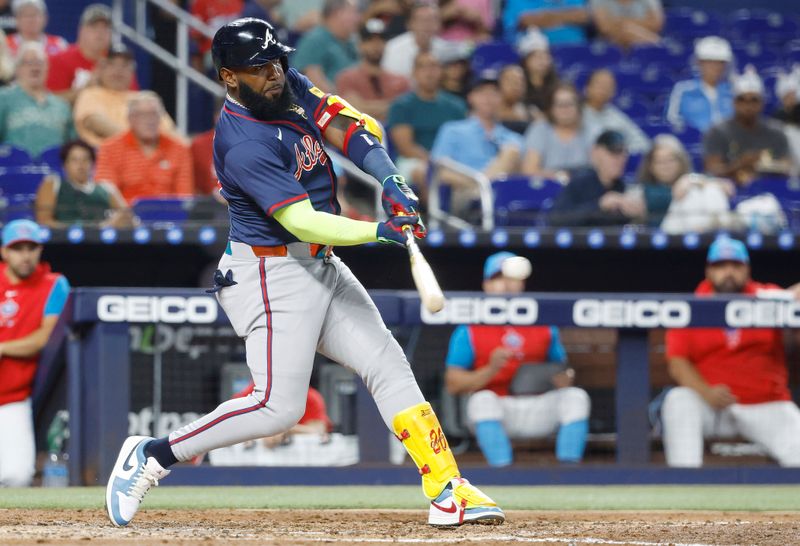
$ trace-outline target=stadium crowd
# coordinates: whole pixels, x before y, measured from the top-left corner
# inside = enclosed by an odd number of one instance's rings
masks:
[[[387,144],[400,171],[417,189],[424,207],[430,203],[433,179],[447,186],[447,210],[473,220],[479,180],[490,180],[493,194],[529,214],[495,218],[509,225],[598,226],[644,225],[674,233],[756,228],[768,233],[791,227],[800,204],[800,64],[800,41],[792,41],[800,25],[791,15],[750,11],[724,15],[683,9],[664,9],[660,0],[565,0],[556,8],[540,0],[447,0],[420,2],[404,0],[189,0],[178,3],[212,28],[244,15],[265,18],[274,24],[279,39],[297,48],[288,61],[326,92],[336,92],[386,126]],[[46,0],[0,0],[0,222],[29,218],[54,229],[76,224],[129,228],[141,222],[138,205],[166,198],[220,202],[212,162],[213,129],[193,135],[180,133],[158,93],[140,87],[134,50],[115,40],[111,11],[105,4],[91,4],[80,13],[75,44],[49,33]],[[582,459],[590,402],[562,366],[553,391],[573,400],[573,409],[532,431],[516,429],[503,402],[522,357],[490,344],[475,347],[476,330],[455,332],[448,356],[447,386],[455,394],[480,393],[491,402],[468,414],[488,461],[499,466],[512,462],[507,435],[536,437],[560,431],[559,460],[575,462]],[[686,365],[702,359],[684,331],[667,339],[671,374],[680,386],[665,402],[670,465],[700,466],[703,437],[715,432],[709,422],[714,408],[727,411],[725,434],[761,438],[750,429],[734,426],[739,398],[750,404],[779,404],[788,431],[800,427],[800,414],[787,398],[785,374],[750,398],[746,385],[716,390],[712,381],[733,379],[709,365],[693,374]],[[697,293],[750,293],[762,288],[749,278],[749,257],[744,247],[729,242],[709,254],[707,276]],[[564,363],[557,329],[541,328],[521,333],[538,359]],[[525,278],[508,290],[498,259],[485,269],[484,289],[487,293],[523,291]],[[778,339],[771,337],[754,339],[766,368],[786,369]],[[210,74],[209,38],[193,33],[191,37],[192,67]],[[370,214],[343,172],[343,213],[359,217]],[[730,360],[743,359],[739,345],[720,329],[707,344]],[[690,440],[674,431],[682,427],[679,406],[695,408]],[[41,240],[9,233],[3,235],[3,248],[22,242],[41,253]],[[782,465],[798,465],[796,455],[770,452]],[[481,333],[487,339],[508,333],[501,328]]]
[[[212,28],[240,16],[258,16],[274,23],[277,37],[297,48],[289,61],[326,91],[335,91],[386,125],[390,150],[404,175],[415,185],[426,205],[432,178],[446,184],[444,209],[470,219],[478,192],[475,180],[485,176],[499,202],[513,201],[517,215],[511,218],[497,211],[496,222],[511,225],[649,225],[673,233],[754,226],[771,233],[793,222],[800,194],[795,185],[800,166],[800,67],[800,44],[791,40],[798,25],[791,15],[747,10],[726,15],[683,9],[664,9],[660,0],[574,0],[554,8],[547,1],[509,0],[500,4],[487,0],[407,1],[307,0],[299,3],[270,0],[188,0],[181,5]],[[211,158],[212,131],[195,135],[180,134],[157,94],[140,94],[134,51],[115,41],[109,7],[92,3],[79,16],[76,43],[47,33],[48,12],[45,0],[13,0],[4,5],[0,44],[0,134],[4,217],[34,217],[43,222],[77,222],[80,218],[60,219],[52,208],[62,196],[43,183],[45,176],[62,180],[63,198],[80,201],[95,188],[70,179],[59,161],[61,147],[77,139],[91,145],[98,159],[93,180],[116,187],[126,207],[151,198],[213,195],[216,187]],[[561,194],[573,182],[599,176],[597,154],[601,134],[610,131],[621,168],[584,207],[592,213],[566,216],[558,211],[572,200],[534,189],[557,182]],[[209,38],[192,32],[190,48],[193,67],[210,74]],[[360,194],[351,184],[342,196],[345,213],[358,216],[374,212],[347,197]],[[43,165],[53,172],[9,180],[32,165]],[[444,168],[445,160],[461,163],[467,170]],[[211,119],[197,104],[191,116]],[[507,183],[523,179],[537,181],[531,184]],[[140,112],[147,101],[153,111]],[[115,208],[108,199],[108,217]]]

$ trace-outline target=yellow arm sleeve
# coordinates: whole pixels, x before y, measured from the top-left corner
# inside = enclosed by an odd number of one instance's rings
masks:
[[[281,209],[274,213],[273,217],[286,229],[301,241],[311,243],[341,246],[349,246],[377,242],[377,222],[360,221],[336,215],[314,210],[310,200],[306,199]]]

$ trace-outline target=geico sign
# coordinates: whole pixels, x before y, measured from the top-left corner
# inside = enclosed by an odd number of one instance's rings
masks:
[[[150,322],[203,324],[215,322],[218,313],[217,302],[212,297],[204,296],[191,297],[169,296],[138,296],[104,295],[99,298],[97,306],[97,313],[100,320],[106,322]]]
[[[538,317],[538,306],[535,299],[520,297],[514,298],[496,297],[476,298],[464,297],[456,297],[447,299],[443,310],[433,315],[421,306],[421,319],[426,324],[500,324],[529,325],[535,323]]]
[[[727,304],[725,310],[725,318],[728,326],[734,328],[765,327],[800,327],[800,302],[790,301],[780,301],[758,300],[752,301],[743,300],[739,301],[732,301]]]
[[[627,300],[608,300],[580,299],[573,304],[573,321],[577,326],[590,327],[631,327],[644,328],[667,327],[671,328],[688,326],[691,319],[691,308],[687,302],[679,301]]]

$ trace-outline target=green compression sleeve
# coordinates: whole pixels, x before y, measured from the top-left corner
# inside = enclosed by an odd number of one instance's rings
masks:
[[[310,200],[305,200],[292,204],[275,212],[274,217],[279,223],[293,235],[303,242],[342,246],[358,245],[377,241],[377,222],[360,221],[336,215],[314,210]]]

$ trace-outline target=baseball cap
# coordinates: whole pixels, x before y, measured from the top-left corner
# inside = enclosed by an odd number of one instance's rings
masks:
[[[612,130],[606,130],[599,135],[595,141],[595,145],[603,147],[613,153],[618,153],[625,152],[627,148],[624,135],[618,131]]]
[[[731,62],[733,59],[733,55],[730,44],[727,40],[717,36],[709,36],[696,41],[694,51],[695,57],[700,60]]]
[[[41,227],[36,223],[30,220],[24,219],[20,219],[9,222],[5,225],[2,231],[2,246],[7,247],[16,243],[27,241],[42,244],[44,241]]]
[[[783,72],[778,75],[775,85],[775,93],[777,97],[781,99],[788,94],[793,93],[800,98],[800,65],[795,64],[791,72],[787,73]]]
[[[469,86],[468,92],[471,92],[485,85],[491,85],[495,87],[499,87],[497,70],[488,69],[482,71],[473,78]]]
[[[707,263],[711,264],[723,261],[733,261],[749,264],[749,254],[743,242],[729,237],[719,237],[710,245],[707,257]]]
[[[483,276],[484,280],[490,279],[502,272],[502,264],[506,259],[516,257],[516,255],[507,251],[502,251],[491,255],[487,258],[484,264]]]
[[[48,12],[46,4],[43,0],[13,0],[12,5],[12,14],[17,15],[20,9],[26,6],[32,6],[40,10],[41,13],[47,14]]]
[[[367,39],[374,36],[378,36],[386,40],[386,24],[381,19],[371,18],[364,22],[359,32],[361,39]]]
[[[531,28],[520,38],[517,44],[517,49],[520,55],[524,57],[535,51],[549,51],[549,41],[546,35],[536,28]]]
[[[732,77],[732,85],[735,98],[736,97],[745,94],[756,94],[760,96],[764,96],[764,87],[763,82],[752,65],[747,65],[742,73]]]
[[[111,24],[112,20],[111,11],[109,7],[103,4],[95,3],[87,6],[83,11],[80,18],[80,26],[96,23],[94,22],[104,21]]]

